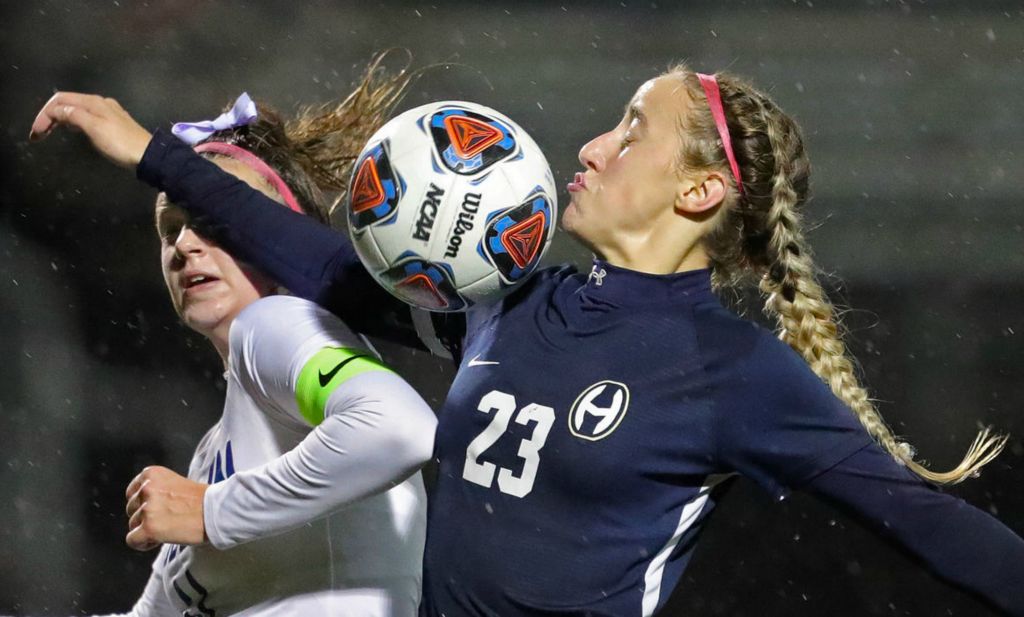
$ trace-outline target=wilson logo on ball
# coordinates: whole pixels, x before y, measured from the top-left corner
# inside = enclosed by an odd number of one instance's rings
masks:
[[[390,161],[388,140],[384,140],[366,151],[357,162],[349,191],[349,222],[355,230],[360,230],[368,226],[393,223],[397,210],[397,206],[406,188],[405,183],[392,167]]]
[[[499,162],[517,154],[517,144],[510,129],[499,121],[469,110],[457,108],[448,108],[435,112],[430,118],[431,135],[442,163],[449,170],[462,175],[476,174]]]
[[[486,226],[478,251],[480,255],[493,264],[505,282],[511,284],[527,275],[536,267],[540,256],[549,239],[553,219],[551,202],[540,187],[536,187],[531,195],[520,205],[493,213]]]

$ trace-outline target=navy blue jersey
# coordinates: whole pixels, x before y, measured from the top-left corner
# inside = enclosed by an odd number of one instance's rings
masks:
[[[857,420],[795,353],[768,332],[724,309],[711,291],[708,270],[665,276],[646,275],[597,262],[589,278],[569,268],[544,271],[468,331],[460,369],[440,414],[435,453],[441,464],[429,516],[424,609],[426,615],[651,615],[675,586],[690,556],[704,518],[714,506],[715,487],[736,471],[750,476],[777,495],[803,483],[871,442]]]
[[[926,484],[873,444],[854,416],[796,354],[768,332],[726,310],[711,292],[708,270],[656,277],[598,262],[588,276],[567,268],[542,271],[493,309],[471,311],[467,324],[456,317],[410,318],[407,309],[371,282],[344,236],[280,206],[158,130],[137,170],[140,178],[163,190],[217,241],[298,294],[325,304],[350,324],[407,343],[427,329],[441,334],[460,368],[439,417],[436,451],[440,466],[437,485],[430,495],[422,615],[433,616],[625,616],[654,614],[679,579],[722,484],[732,474],[745,474],[777,497],[801,486],[839,506],[918,556],[935,573],[978,594],[1010,614],[1024,616],[1024,541],[992,517]]]

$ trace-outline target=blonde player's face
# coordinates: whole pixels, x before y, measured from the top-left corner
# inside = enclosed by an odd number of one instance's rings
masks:
[[[661,76],[643,84],[632,98],[622,119],[614,128],[585,144],[579,152],[579,159],[585,170],[569,188],[571,201],[563,214],[562,226],[602,256],[616,251],[626,240],[647,237],[673,207],[679,186],[676,161],[679,150],[680,119],[690,104],[678,80]]]
[[[156,208],[156,223],[161,242],[161,262],[163,274],[174,308],[185,324],[216,343],[226,341],[230,324],[240,311],[259,298],[273,293],[276,285],[267,277],[239,262],[212,241],[200,235],[190,226],[187,214],[180,208],[171,204],[162,193],[158,198]],[[264,180],[252,169],[232,159],[218,157],[212,160],[225,170],[274,199],[279,198]]]

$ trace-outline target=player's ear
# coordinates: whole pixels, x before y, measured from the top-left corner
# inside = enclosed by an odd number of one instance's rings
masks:
[[[678,185],[674,206],[677,211],[684,214],[698,214],[707,212],[722,202],[726,194],[726,181],[720,172],[712,171],[696,175],[686,176],[681,179]]]

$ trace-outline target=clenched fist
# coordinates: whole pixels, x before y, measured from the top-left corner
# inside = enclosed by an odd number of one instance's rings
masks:
[[[126,542],[133,549],[144,551],[155,548],[162,543],[197,545],[206,541],[203,513],[203,501],[208,485],[192,481],[164,467],[150,465],[131,481],[126,491],[127,506],[126,510],[129,520]]]

